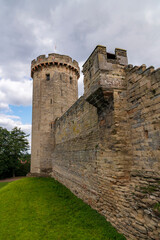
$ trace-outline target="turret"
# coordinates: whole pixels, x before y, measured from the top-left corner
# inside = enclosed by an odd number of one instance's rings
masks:
[[[103,107],[107,107],[108,103],[108,100],[113,98],[113,91],[116,90],[121,90],[126,88],[125,73],[124,69],[128,64],[127,54],[126,50],[121,49],[117,48],[116,47],[115,52],[114,54],[106,52],[106,47],[99,45],[94,49],[94,50],[87,60],[84,64],[83,66],[84,82],[84,95],[86,100],[91,104],[100,109]]]
[[[48,58],[44,55],[39,56],[36,60],[34,59],[31,64],[31,75],[33,79],[33,99],[32,122],[32,139],[31,162],[31,173],[49,173],[51,170],[51,155],[53,151],[54,147],[54,123],[56,118],[61,117],[68,108],[77,100],[78,96],[78,88],[77,83],[79,76],[79,67],[77,62],[73,60],[68,56],[53,53],[48,55]]]

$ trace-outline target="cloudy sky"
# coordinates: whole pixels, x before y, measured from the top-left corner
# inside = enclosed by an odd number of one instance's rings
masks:
[[[68,55],[78,61],[82,67],[82,65],[97,44],[106,45],[109,52],[114,52],[115,47],[127,49],[128,53],[129,63],[136,65],[140,65],[144,63],[148,66],[152,65],[156,68],[160,67],[159,55],[160,53],[160,0],[85,0],[4,0],[0,0],[0,126],[5,127],[10,130],[15,126],[21,127],[25,132],[30,133],[31,125],[32,80],[30,77],[30,61],[40,55],[55,52]],[[83,94],[83,76],[81,76],[79,83],[79,95]]]

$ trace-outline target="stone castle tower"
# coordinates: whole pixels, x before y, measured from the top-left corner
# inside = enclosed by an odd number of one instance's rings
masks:
[[[31,72],[33,79],[33,106],[31,176],[51,176],[66,186],[76,195],[107,218],[116,229],[125,235],[127,240],[136,239],[156,240],[160,239],[160,215],[159,211],[160,201],[160,89],[160,68],[156,69],[152,66],[147,68],[144,64],[139,66],[128,65],[127,50],[116,48],[114,54],[108,52],[105,46],[98,45],[83,65],[84,83],[84,95],[77,99],[77,81],[79,77],[79,70],[78,63],[67,56],[56,54],[50,54],[47,58],[43,55],[32,61]]]
[[[51,171],[51,160],[49,156],[52,152],[54,147],[54,136],[53,131],[54,122],[57,118],[61,117],[66,110],[77,100],[78,96],[78,90],[77,81],[79,77],[79,67],[77,62],[73,60],[68,56],[56,54],[49,54],[47,58],[45,55],[40,55],[37,59],[32,61],[31,68],[31,75],[33,79],[33,104],[32,127],[32,146],[31,169],[31,173],[46,173]]]

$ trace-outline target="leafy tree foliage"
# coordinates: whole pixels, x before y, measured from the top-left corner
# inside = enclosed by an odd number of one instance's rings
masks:
[[[10,176],[12,171],[12,175],[14,178],[17,169],[19,169],[21,165],[19,165],[24,163],[23,159],[26,155],[27,156],[29,160],[28,148],[29,150],[29,144],[27,138],[28,135],[27,135],[20,129],[16,127],[9,131],[7,129],[0,127],[0,178],[2,178]],[[27,160],[27,161],[25,160],[26,162],[30,162]]]
[[[9,171],[10,164],[8,163],[10,163],[9,156],[9,148],[10,134],[8,130],[6,129],[0,128],[0,173],[1,179],[6,173],[6,176]]]
[[[24,155],[20,157],[20,161],[18,161],[18,166],[16,168],[15,172],[16,176],[24,176],[28,173],[30,172],[30,166],[31,154],[28,153],[24,154]]]

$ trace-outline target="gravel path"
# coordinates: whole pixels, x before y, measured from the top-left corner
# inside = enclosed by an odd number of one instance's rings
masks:
[[[20,177],[9,178],[1,180],[0,181],[1,182],[11,182],[17,180],[18,180],[25,177],[26,176],[24,176]]]

